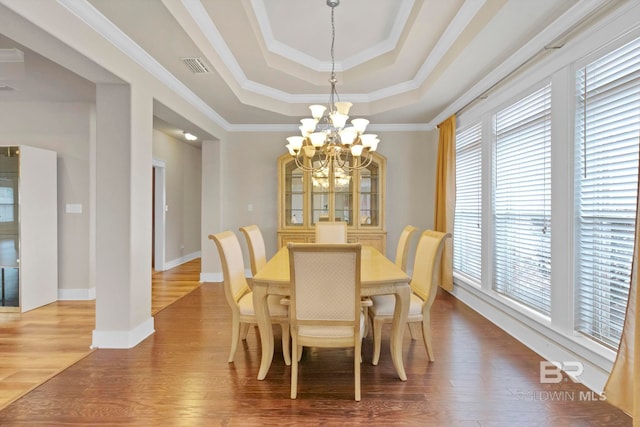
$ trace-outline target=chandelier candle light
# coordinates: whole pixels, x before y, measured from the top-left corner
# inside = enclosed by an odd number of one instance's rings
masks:
[[[300,128],[302,136],[293,136],[286,138],[288,142],[286,146],[290,153],[295,159],[298,167],[307,171],[316,171],[324,169],[334,162],[345,170],[361,169],[366,167],[372,162],[372,153],[376,151],[379,140],[376,134],[364,134],[369,121],[363,118],[352,119],[350,127],[346,125],[352,103],[340,101],[336,88],[335,63],[334,53],[335,35],[334,10],[339,4],[339,0],[327,0],[327,5],[331,7],[331,22],[332,32],[331,53],[332,69],[329,81],[331,85],[328,108],[323,105],[310,105],[312,118],[302,119]],[[311,162],[311,166],[305,165],[304,157],[316,160]],[[349,163],[349,157],[354,160]]]

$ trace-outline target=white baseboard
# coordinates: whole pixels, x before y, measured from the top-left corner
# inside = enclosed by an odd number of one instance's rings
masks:
[[[561,333],[534,321],[486,295],[481,290],[463,285],[456,285],[453,292],[454,296],[541,356],[541,360],[564,362],[581,362],[584,369],[579,381],[593,391],[600,394],[604,388],[612,366],[612,361],[600,354],[586,347],[582,346],[575,340]]]
[[[164,262],[164,267],[165,271],[176,267],[180,265],[190,261],[201,257],[201,253],[202,252],[198,251],[184,256],[180,258],[169,261]]]
[[[221,273],[201,273],[200,276],[200,282],[216,282],[218,283],[223,281],[223,274]]]
[[[96,300],[96,288],[88,288],[86,289],[58,289],[57,296],[57,300],[61,301],[84,300]]]
[[[154,320],[152,316],[133,329],[128,331],[105,331],[93,330],[93,340],[91,348],[95,349],[99,348],[122,349],[127,349],[132,348],[154,333]]]

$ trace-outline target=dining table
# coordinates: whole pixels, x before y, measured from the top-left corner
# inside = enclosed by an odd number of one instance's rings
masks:
[[[399,379],[403,381],[407,380],[402,357],[402,350],[403,338],[408,315],[411,292],[409,284],[410,279],[404,271],[374,247],[363,245],[361,249],[361,296],[366,297],[376,295],[395,295],[395,308],[390,340],[391,357]],[[253,278],[253,300],[260,336],[262,354],[258,380],[264,380],[268,372],[272,362],[274,351],[274,337],[267,304],[267,297],[271,295],[290,296],[290,273],[288,248],[284,245],[258,272]]]

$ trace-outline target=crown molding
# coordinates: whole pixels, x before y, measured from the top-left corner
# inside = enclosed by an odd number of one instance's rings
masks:
[[[603,2],[599,0],[581,0],[572,7],[529,41],[514,54],[488,74],[432,120],[429,125],[435,126],[454,114],[458,113],[499,83],[539,54],[544,51],[546,46],[564,35],[578,24],[603,6]]]
[[[274,54],[281,56],[312,70],[320,72],[329,72],[332,68],[331,61],[323,61],[298,50],[275,39],[271,27],[264,0],[251,0],[250,2],[264,41],[267,50]],[[348,70],[384,54],[392,50],[397,46],[404,28],[410,16],[415,0],[398,0],[398,12],[388,37],[379,43],[356,54],[335,63],[335,71],[340,72]]]
[[[413,80],[417,87],[423,84],[436,66],[444,56],[485,3],[487,0],[465,0],[463,5],[448,26],[430,53],[425,61],[416,74]]]
[[[299,129],[297,125],[293,124],[233,124],[228,132],[285,132],[298,133]],[[413,132],[430,131],[436,128],[430,124],[420,123],[408,123],[406,124],[372,124],[368,125],[367,130],[372,131],[401,132]]]
[[[216,52],[224,60],[218,63],[227,68],[236,85],[229,83],[230,88],[234,86],[251,93],[285,103],[316,103],[326,99],[326,94],[292,94],[248,79],[204,7],[200,0],[180,0]],[[364,103],[376,101],[389,97],[398,96],[417,89],[426,81],[430,72],[441,57],[452,44],[468,23],[487,0],[465,0],[464,4],[443,35],[436,46],[440,46],[439,56],[433,56],[430,68],[423,65],[413,79],[385,87],[369,93],[343,94],[342,97],[353,102]],[[263,0],[250,0],[264,40],[268,50],[314,70],[331,71],[331,63],[324,63],[292,48],[288,47],[274,39],[270,26]],[[403,0],[399,5],[400,9],[390,37],[384,42],[360,53],[367,56],[367,60],[380,55],[393,48],[398,42],[404,26],[409,18],[415,0]],[[345,63],[350,67],[351,60],[356,65],[362,62],[358,54],[342,63],[336,62],[336,71],[345,70]],[[296,50],[297,54],[291,52]]]
[[[228,130],[232,124],[228,122],[193,92],[168,71],[150,55],[103,15],[86,0],[56,0],[60,4],[84,22],[95,31],[165,85],[171,89],[195,108],[223,129]]]
[[[242,124],[232,124],[227,121],[173,75],[143,49],[103,15],[86,0],[56,0],[64,7],[135,62],[203,114],[227,132],[252,132],[256,131],[269,132],[291,131],[294,126],[286,125]],[[198,25],[207,29],[206,34],[209,40],[217,40],[216,45],[217,51],[230,66],[234,76],[245,76],[210,19],[201,17],[207,16],[200,2],[181,0]],[[323,102],[327,94],[292,95],[249,80],[245,78],[239,84],[244,89],[285,102],[304,103]],[[385,97],[415,89],[415,84],[409,81],[389,88],[383,88],[369,95],[363,94],[343,94],[344,97],[358,103],[365,103],[381,99]],[[427,131],[435,128],[429,124],[378,124],[370,128],[373,130],[388,131]]]

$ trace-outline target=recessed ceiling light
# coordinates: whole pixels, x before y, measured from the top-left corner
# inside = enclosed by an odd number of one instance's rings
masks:
[[[194,135],[188,132],[183,132],[183,133],[185,137],[188,141],[194,141],[198,139],[197,136]]]

